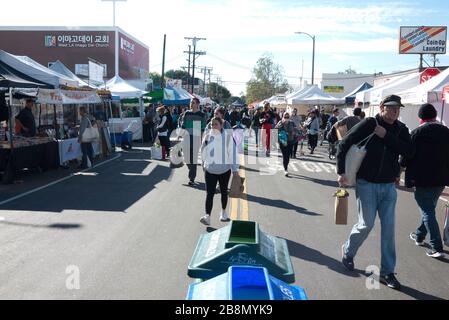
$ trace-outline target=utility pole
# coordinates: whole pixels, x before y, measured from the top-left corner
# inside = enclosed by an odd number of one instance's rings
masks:
[[[165,81],[164,77],[165,71],[165,62],[166,44],[166,34],[164,34],[163,52],[162,72],[161,84],[161,88],[164,89],[165,87]]]
[[[191,58],[191,53],[192,53],[191,49],[191,45],[188,45],[189,50],[188,51],[184,51],[184,53],[188,53],[188,58],[187,63],[188,61],[188,68],[187,66],[188,71],[187,86],[188,89],[186,90],[189,90],[190,84],[190,74]]]
[[[194,37],[185,37],[186,40],[192,40],[193,49],[193,53],[192,72],[192,80],[191,93],[195,92],[194,91],[195,73],[195,68],[196,56],[199,55],[204,55],[207,53],[202,51],[197,52],[196,49],[197,42],[201,40],[206,40],[206,38],[197,38],[196,36]]]
[[[206,75],[208,71],[209,73],[209,79],[210,77],[210,71],[214,69],[210,67],[197,67],[201,70],[200,72],[204,74],[203,87],[203,92],[205,96],[207,95],[206,90]]]

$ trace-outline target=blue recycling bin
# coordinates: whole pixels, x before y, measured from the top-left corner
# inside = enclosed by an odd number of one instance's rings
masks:
[[[206,281],[190,284],[187,296],[187,300],[307,300],[307,296],[303,288],[297,286],[289,285],[282,281],[270,275],[267,268],[250,266],[230,266],[227,273]]]
[[[133,133],[129,131],[124,131],[126,132],[118,133],[110,133],[111,144],[115,147],[115,143],[119,146],[123,144],[121,143],[125,143],[129,145],[132,145],[132,141]],[[115,135],[115,139],[114,141],[114,137]]]

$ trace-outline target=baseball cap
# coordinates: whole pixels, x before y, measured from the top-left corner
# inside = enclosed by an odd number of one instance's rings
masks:
[[[401,97],[400,97],[396,95],[389,95],[382,100],[381,105],[388,106],[395,106],[404,107],[401,102]]]

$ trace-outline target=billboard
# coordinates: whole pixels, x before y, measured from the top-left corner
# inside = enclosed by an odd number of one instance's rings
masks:
[[[400,28],[400,37],[399,54],[446,54],[447,31],[447,27],[443,26],[405,26]]]
[[[119,54],[120,76],[125,79],[147,79],[149,75],[149,50],[138,42],[127,36],[123,33],[119,31]]]
[[[15,55],[19,55],[28,56],[46,67],[49,62],[53,62],[59,60],[68,68],[73,72],[80,74],[80,70],[76,70],[76,65],[87,65],[89,57],[107,64],[108,77],[114,77],[115,35],[114,31],[103,31],[99,30],[95,31],[85,30],[62,30],[51,28],[44,28],[41,30],[12,30],[4,28],[0,28],[0,37],[1,49]]]

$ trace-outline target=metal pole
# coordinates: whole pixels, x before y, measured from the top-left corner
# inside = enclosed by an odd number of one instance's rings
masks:
[[[192,80],[191,91],[192,95],[194,93],[195,75],[195,71],[196,49],[196,41],[194,38],[193,43],[193,53],[192,70]]]
[[[113,1],[113,27],[114,27],[116,26],[115,21],[115,15],[116,3],[117,2]]]
[[[9,105],[9,121],[8,121],[10,141],[11,153],[12,155],[13,149],[13,133],[12,114],[12,89],[10,86],[9,91],[9,97],[8,101]]]
[[[188,61],[188,70],[187,85],[188,91],[190,87],[190,75],[191,59],[191,45],[188,45],[189,49],[188,54],[189,52]]]
[[[312,86],[314,83],[314,68],[315,52],[315,36],[312,37],[313,43],[313,49],[312,64]]]
[[[161,88],[164,89],[165,87],[164,72],[165,74],[165,61],[166,45],[166,34],[164,34],[163,52],[163,56],[162,69],[162,79]]]

